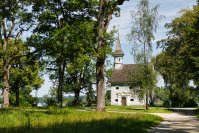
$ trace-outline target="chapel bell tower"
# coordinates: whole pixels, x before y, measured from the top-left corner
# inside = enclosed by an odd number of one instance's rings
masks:
[[[122,66],[123,62],[123,58],[124,54],[121,48],[120,40],[119,36],[119,32],[118,31],[118,36],[116,46],[116,48],[113,54],[114,58],[114,69],[118,69]]]

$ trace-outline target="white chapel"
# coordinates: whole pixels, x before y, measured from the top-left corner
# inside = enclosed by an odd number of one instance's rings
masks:
[[[132,83],[130,79],[130,75],[131,77],[134,70],[135,72],[138,65],[134,64],[123,64],[123,60],[124,52],[122,51],[120,42],[119,33],[118,36],[116,44],[116,48],[113,54],[114,58],[114,64],[112,74],[110,78],[109,82],[111,85],[111,105],[120,105],[124,106],[133,105],[144,105],[144,101],[140,101],[136,93],[133,93],[137,90],[139,90],[139,87],[133,86],[132,87]]]

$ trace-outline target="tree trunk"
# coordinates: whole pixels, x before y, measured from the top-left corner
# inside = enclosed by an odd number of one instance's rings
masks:
[[[105,7],[108,1],[109,0],[100,0],[99,6],[100,8],[98,18],[98,31],[99,29],[98,34],[98,49],[97,53],[98,53],[97,57],[96,68],[96,78],[97,84],[96,82],[97,94],[97,106],[96,110],[100,112],[106,111],[105,110],[105,90],[104,73],[104,68],[105,58],[106,54],[104,50],[103,52],[105,46],[106,46],[104,39],[104,33],[106,32],[106,28],[105,19],[107,19],[104,14],[106,14],[105,9],[107,7]]]
[[[19,101],[19,88],[17,86],[16,90],[15,95],[16,93],[16,104],[15,102],[17,108],[18,107],[19,107],[20,102]]]
[[[5,65],[4,65],[3,80],[3,108],[8,108],[9,106],[9,79],[10,65],[6,65],[7,64],[5,59],[4,63]]]
[[[59,75],[59,79],[58,84],[59,84],[58,87],[58,96],[57,94],[58,98],[58,104],[61,108],[62,107],[63,101],[62,97],[63,85],[63,77],[62,73],[61,66],[59,66],[59,73],[58,71]]]
[[[97,82],[97,108],[96,110],[100,112],[106,111],[105,110],[105,88],[104,73],[104,65],[105,59],[98,59],[97,62],[96,66],[97,78],[96,76]]]
[[[144,77],[146,81],[145,82],[147,81],[147,76],[146,78],[147,74],[146,72],[148,61],[147,62],[146,51],[146,45],[144,42],[144,67],[145,71],[144,69],[145,74],[143,75],[146,77]],[[147,90],[145,90],[146,92],[146,93],[145,96],[146,94],[145,99],[145,110],[148,110],[148,87]],[[145,89],[147,88],[143,88]]]
[[[66,61],[65,61],[61,64],[60,64],[58,72],[59,74],[59,78],[58,85],[59,83],[58,88],[58,93],[57,91],[58,95],[58,104],[61,108],[63,104],[63,94],[64,80],[64,74],[66,66]]]
[[[80,104],[79,101],[80,90],[78,89],[74,91],[75,95],[73,102],[73,105],[76,106]]]
[[[113,6],[111,8],[110,10],[109,0],[100,0],[99,2],[99,6],[98,23],[98,39],[97,56],[96,69],[97,91],[97,108],[96,110],[101,112],[104,111],[105,111],[105,88],[104,71],[104,65],[106,57],[106,53],[105,49],[107,46],[107,42],[104,40],[106,39],[104,35],[106,32],[109,25],[111,19],[116,7],[117,7],[117,4],[121,4],[125,1],[124,0],[116,1],[119,3],[111,5]]]
[[[146,93],[146,98],[145,101],[146,99],[145,104],[145,110],[148,110],[148,90]]]

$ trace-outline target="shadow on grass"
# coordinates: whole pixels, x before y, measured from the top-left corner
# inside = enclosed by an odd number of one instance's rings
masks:
[[[156,120],[155,122],[152,120],[140,120],[121,118],[117,118],[119,119],[108,119],[98,120],[94,120],[87,122],[69,122],[55,123],[45,127],[42,127],[38,125],[37,127],[31,127],[26,126],[18,128],[13,127],[5,128],[0,128],[0,133],[103,133],[134,133],[142,133],[146,132],[146,130],[158,124],[158,123]]]
[[[199,110],[196,108],[170,108],[167,110],[171,110],[170,111],[178,113],[182,115],[189,116],[196,116],[198,112],[199,115]]]

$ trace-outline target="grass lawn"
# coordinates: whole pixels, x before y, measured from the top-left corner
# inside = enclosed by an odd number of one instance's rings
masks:
[[[131,132],[137,133],[141,133],[146,132],[146,130],[153,126],[157,125],[162,119],[160,117],[142,113],[129,114],[113,113],[108,112],[100,113],[93,111],[79,111],[72,109],[66,109],[51,108],[49,109],[18,109],[0,110],[0,133],[103,133],[133,133]]]
[[[168,108],[160,107],[149,107],[149,110],[145,110],[144,107],[145,106],[107,106],[106,110],[108,111],[112,111],[127,112],[136,112],[151,113],[170,113],[173,112],[167,109]]]
[[[149,110],[145,110],[144,107],[145,106],[106,106],[106,111],[115,112],[132,112],[147,113],[172,113],[172,111],[167,109],[168,108],[162,107],[149,107]],[[93,109],[94,111],[95,107],[88,107],[84,108],[80,107],[80,109],[84,109],[89,110]]]

